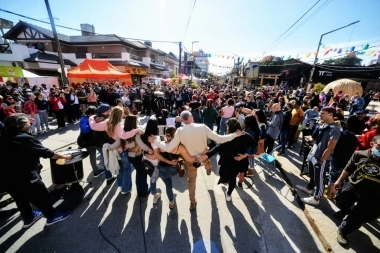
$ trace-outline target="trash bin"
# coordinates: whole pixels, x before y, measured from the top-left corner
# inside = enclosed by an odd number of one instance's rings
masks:
[[[90,154],[86,151],[83,151],[79,149],[69,149],[58,153],[63,154],[71,154],[74,158],[71,160],[67,160],[64,165],[59,165],[56,163],[57,159],[50,159],[51,173],[52,180],[53,184],[68,184],[82,180],[84,175],[83,170],[83,159],[87,157]]]

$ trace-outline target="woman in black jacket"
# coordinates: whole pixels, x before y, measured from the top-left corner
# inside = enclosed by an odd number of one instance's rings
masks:
[[[220,177],[218,184],[223,183],[229,183],[228,189],[225,193],[226,201],[230,201],[232,192],[235,188],[237,175],[241,172],[246,172],[249,164],[247,157],[251,154],[247,154],[247,151],[251,148],[255,146],[255,142],[253,138],[247,133],[246,133],[236,138],[231,141],[221,144],[215,147],[209,151],[206,155],[202,155],[199,159],[199,161],[203,161],[219,152],[220,158],[218,163],[220,167],[219,173]],[[237,129],[242,130],[243,128],[239,120],[235,118],[231,118],[226,122],[227,128],[227,134],[234,133]],[[239,159],[240,155],[244,155],[244,159]]]

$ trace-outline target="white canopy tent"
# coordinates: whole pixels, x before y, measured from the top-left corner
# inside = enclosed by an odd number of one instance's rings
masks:
[[[34,85],[41,86],[41,84],[46,84],[47,88],[51,88],[54,83],[58,88],[59,86],[58,77],[40,76],[24,69],[22,70],[23,72],[24,78],[27,78],[27,80],[30,86],[33,87]]]

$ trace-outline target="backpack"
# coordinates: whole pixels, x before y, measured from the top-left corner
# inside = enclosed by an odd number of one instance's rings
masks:
[[[341,135],[334,149],[332,156],[333,161],[332,162],[334,166],[341,168],[345,167],[345,166],[350,159],[352,155],[360,144],[359,141],[355,135],[346,130],[346,131],[341,132]]]

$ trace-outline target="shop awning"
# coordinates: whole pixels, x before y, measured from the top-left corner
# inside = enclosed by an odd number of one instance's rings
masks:
[[[152,63],[150,63],[150,68],[153,69],[154,69],[162,71],[169,71],[169,69],[164,66]]]

